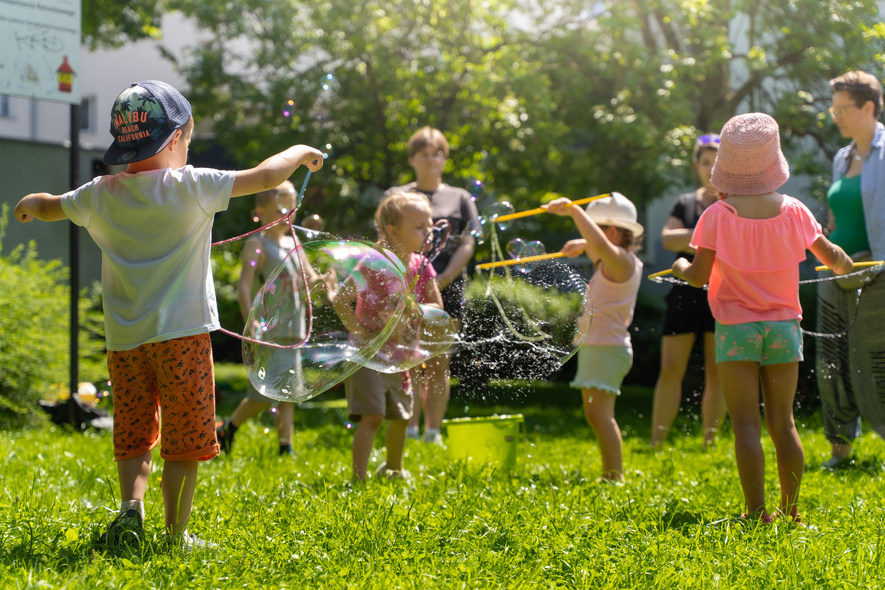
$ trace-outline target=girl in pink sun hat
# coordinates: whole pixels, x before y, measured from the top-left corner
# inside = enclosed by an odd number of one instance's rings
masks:
[[[793,403],[798,380],[798,363],[803,359],[798,264],[805,260],[807,249],[839,275],[851,272],[853,260],[826,238],[811,212],[798,199],[775,192],[789,177],[789,169],[780,147],[778,124],[772,117],[759,112],[732,117],[722,129],[719,153],[710,179],[721,199],[706,209],[699,219],[690,245],[698,251],[692,263],[680,258],[673,265],[673,274],[694,286],[709,284],[708,297],[715,321],[716,356],[723,393],[734,432],[737,467],[749,515],[769,523],[772,517],[766,510],[764,487],[764,454],[761,442],[762,426],[759,410],[760,378],[768,432],[775,446],[781,491],[780,512],[801,524],[797,506],[805,455],[793,420]]]

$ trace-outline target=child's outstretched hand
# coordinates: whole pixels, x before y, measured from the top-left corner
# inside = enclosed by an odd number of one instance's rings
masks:
[[[541,206],[541,209],[545,209],[548,213],[552,213],[561,216],[567,216],[571,214],[572,202],[569,198],[561,197]]]
[[[306,166],[311,172],[316,172],[322,168],[324,161],[324,155],[321,151],[306,145],[307,152],[302,159],[302,164]]]
[[[687,259],[680,257],[673,264],[671,268],[674,276],[682,280],[685,280],[684,272],[690,267],[690,263]]]
[[[588,242],[584,239],[573,239],[566,242],[561,249],[561,252],[566,256],[570,258],[576,257],[584,253]]]

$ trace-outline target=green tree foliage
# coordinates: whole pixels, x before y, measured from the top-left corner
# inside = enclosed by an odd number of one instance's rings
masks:
[[[369,219],[381,189],[412,178],[404,153],[406,140],[421,125],[442,128],[453,146],[446,178],[455,185],[481,178],[491,198],[511,200],[518,208],[534,206],[550,192],[575,198],[618,189],[640,204],[690,180],[689,154],[696,134],[716,130],[734,113],[757,109],[774,114],[781,123],[794,170],[816,172],[828,166],[818,150],[831,154],[840,141],[825,116],[829,78],[856,67],[880,73],[885,35],[875,0],[623,0],[589,3],[583,0],[397,0],[245,1],[171,0],[169,5],[191,16],[215,36],[178,64],[189,80],[197,117],[210,121],[216,137],[244,166],[295,142],[330,146],[329,166],[313,178],[304,207],[329,217],[329,228],[342,235],[370,235]],[[567,229],[567,219],[527,220],[526,233]],[[290,116],[283,116],[282,105],[291,100]]]
[[[0,428],[32,422],[39,415],[38,400],[47,397],[55,385],[68,386],[69,306],[68,270],[59,260],[45,261],[38,259],[35,244],[31,243],[27,247],[19,246],[8,254],[0,255],[0,369]],[[99,381],[107,379],[107,372],[103,365],[103,343],[100,312],[94,308],[95,297],[89,298],[85,293],[81,300],[81,321],[83,332],[80,339],[81,373],[82,380]],[[4,205],[0,214],[0,254],[2,254],[2,241],[9,218],[9,207]]]
[[[161,38],[160,21],[165,8],[165,3],[154,0],[128,0],[124,2],[117,0],[82,0],[81,23],[83,42],[93,50],[100,47],[111,48],[119,47],[128,42],[146,39],[157,39]]]

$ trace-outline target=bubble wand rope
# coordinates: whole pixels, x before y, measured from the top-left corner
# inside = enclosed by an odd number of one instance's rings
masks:
[[[858,269],[847,274],[821,278],[817,279],[811,279],[800,281],[800,284],[807,284],[830,281],[854,276],[865,273],[871,267],[885,265],[885,261],[867,261],[863,262],[858,262],[854,263],[854,267]],[[672,269],[666,269],[661,271],[653,273],[647,276],[648,279],[657,282],[661,282],[656,280],[673,273]],[[816,266],[815,271],[833,270],[828,266]]]
[[[857,262],[853,265],[859,269],[843,275],[837,275],[815,279],[800,280],[799,284],[809,284],[832,281],[856,276],[866,274],[869,269],[883,265],[885,261],[866,261],[862,262]],[[854,324],[857,318],[857,310],[855,310],[855,315],[847,327],[843,330],[831,333],[817,332],[801,329],[802,333],[807,336],[833,339],[840,338],[846,335]],[[667,275],[672,275],[672,269],[667,269],[650,275],[646,278],[658,283],[667,282],[680,285],[688,285],[688,283]],[[815,271],[832,270],[829,266],[816,266]],[[859,301],[861,293],[863,289],[863,285],[857,289],[857,300]],[[708,285],[701,287],[706,290]]]
[[[504,222],[547,212],[547,208],[538,208],[498,216],[489,221]],[[577,200],[576,200],[571,203],[572,206],[577,206],[589,203],[595,200],[605,198],[610,196],[610,192],[598,195]]]
[[[498,310],[501,317],[512,334],[522,341],[529,342],[537,342],[549,339],[552,336],[544,332],[537,326],[537,322],[533,321],[525,310],[521,308],[523,317],[530,326],[537,331],[538,336],[528,336],[519,332],[507,316],[502,304],[492,290],[492,281],[495,275],[491,274],[486,286],[486,296],[492,300]],[[499,241],[493,224],[491,229],[492,253],[493,258],[496,253],[502,259],[504,258],[501,250]],[[506,280],[513,281],[508,269],[505,266],[505,272]]]

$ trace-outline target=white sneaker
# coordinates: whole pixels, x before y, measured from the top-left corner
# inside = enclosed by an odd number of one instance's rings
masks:
[[[396,470],[388,469],[385,462],[375,471],[375,477],[383,477],[389,480],[407,480],[411,478],[411,474],[405,469]]]
[[[406,432],[406,439],[410,439],[417,440],[420,438],[419,432],[419,428],[415,426],[408,426]]]
[[[429,429],[424,432],[423,441],[426,443],[441,446],[443,446],[443,439],[440,431],[433,429]]]
[[[186,531],[177,535],[165,534],[165,540],[168,546],[178,546],[182,551],[190,553],[194,550],[217,549],[218,544],[201,539],[192,533]]]

